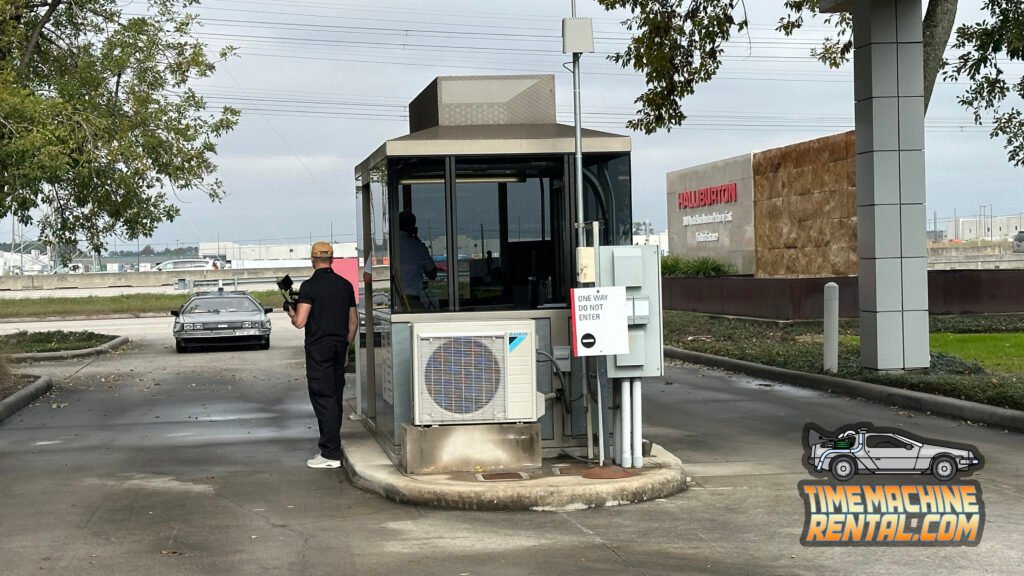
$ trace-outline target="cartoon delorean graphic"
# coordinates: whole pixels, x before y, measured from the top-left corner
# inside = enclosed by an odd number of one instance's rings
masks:
[[[806,439],[809,450],[807,461],[813,471],[820,473],[827,471],[839,482],[849,481],[857,474],[930,474],[940,481],[950,481],[960,472],[982,463],[975,449],[926,443],[910,437],[901,431],[897,432],[869,427],[858,427],[844,431],[832,437],[826,436],[813,427],[807,426]]]

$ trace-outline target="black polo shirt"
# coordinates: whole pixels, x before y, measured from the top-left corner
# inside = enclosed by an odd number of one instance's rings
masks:
[[[309,304],[311,308],[305,327],[305,343],[309,345],[329,341],[348,341],[348,328],[349,310],[356,306],[353,286],[349,281],[337,274],[330,268],[321,268],[314,271],[313,275],[301,284],[298,302]]]

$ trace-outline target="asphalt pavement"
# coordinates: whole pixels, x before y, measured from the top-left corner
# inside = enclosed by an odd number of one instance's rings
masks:
[[[29,370],[54,377],[55,391],[0,424],[0,548],[4,574],[348,574],[500,575],[574,574],[1017,574],[1024,559],[1024,489],[1022,435],[691,366],[669,366],[666,378],[645,381],[645,435],[682,459],[693,482],[685,494],[649,503],[570,512],[462,512],[399,505],[357,490],[339,470],[309,470],[303,463],[315,450],[315,421],[306,398],[300,333],[276,317],[272,349],[175,354],[169,318],[120,321],[101,331],[137,334],[130,348],[97,358],[32,365]],[[988,459],[978,475],[987,505],[987,523],[980,546],[968,548],[805,548],[798,543],[804,513],[796,482],[809,478],[801,465],[801,429],[808,419],[828,428],[859,420],[900,427],[921,436],[975,444]],[[47,323],[53,329],[94,329],[105,324]]]

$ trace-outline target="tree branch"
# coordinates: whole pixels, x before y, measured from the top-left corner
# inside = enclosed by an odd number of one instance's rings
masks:
[[[34,52],[43,29],[52,19],[54,14],[64,0],[51,0],[46,10],[39,21],[33,29],[26,46],[24,55],[19,65],[19,74],[23,76],[26,72],[32,56]]]
[[[924,85],[925,111],[927,111],[938,75],[941,70],[945,65],[944,54],[954,27],[958,4],[958,0],[931,0],[928,4],[928,8],[923,21]]]

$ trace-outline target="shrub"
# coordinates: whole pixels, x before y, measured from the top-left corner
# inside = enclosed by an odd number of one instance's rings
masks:
[[[696,277],[707,277],[731,275],[737,273],[736,268],[730,263],[722,262],[710,257],[686,258],[674,255],[670,255],[662,257],[662,276]]]

